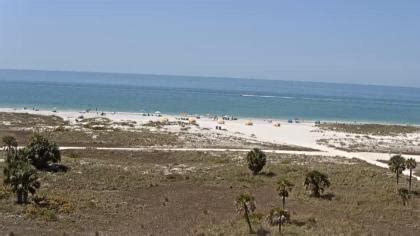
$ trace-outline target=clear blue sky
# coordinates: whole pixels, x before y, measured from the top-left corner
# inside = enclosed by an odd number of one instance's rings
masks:
[[[333,1],[313,0],[268,1],[245,0],[230,1],[212,0],[159,0],[139,1],[74,0],[70,1],[58,0],[43,1],[19,0],[0,0],[0,68],[93,71],[218,76],[292,80],[420,86],[420,0],[370,0]]]

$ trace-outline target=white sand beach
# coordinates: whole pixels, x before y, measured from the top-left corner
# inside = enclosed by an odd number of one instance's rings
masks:
[[[190,116],[190,118],[195,120],[197,126],[193,126],[185,132],[194,132],[203,134],[216,133],[249,139],[255,141],[266,142],[275,144],[292,145],[320,150],[316,152],[288,151],[286,153],[293,153],[309,155],[339,156],[347,158],[356,158],[387,169],[387,165],[378,160],[388,160],[393,153],[363,152],[353,152],[340,150],[330,145],[326,145],[319,142],[320,139],[344,138],[348,138],[350,134],[332,131],[328,131],[322,130],[315,125],[315,122],[306,121],[297,123],[289,123],[285,120],[252,119],[244,118],[240,118],[236,120],[226,120],[219,122],[212,117],[200,116],[199,118]],[[114,122],[120,122],[135,121],[137,126],[141,126],[152,121],[177,121],[182,117],[186,118],[189,116],[183,116],[167,115],[158,113],[152,114],[121,112],[99,112],[93,111],[89,112],[83,111],[55,111],[24,109],[0,108],[0,112],[7,112],[26,113],[42,115],[55,115],[67,120],[71,123],[75,123],[79,116],[86,118],[105,117]],[[372,140],[376,138],[382,141],[388,138],[390,143],[396,140],[404,140],[408,138],[406,134],[405,136],[389,137],[379,137],[371,136]],[[173,132],[178,132],[182,129],[180,125],[166,125],[162,129]],[[420,133],[410,134],[410,138],[417,141],[420,140]],[[413,158],[420,163],[420,155],[405,155]],[[216,126],[220,126],[221,130],[216,130]],[[245,125],[252,120],[252,125]],[[405,174],[409,174],[406,170]]]

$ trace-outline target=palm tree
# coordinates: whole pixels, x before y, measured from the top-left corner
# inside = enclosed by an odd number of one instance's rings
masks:
[[[2,140],[4,145],[5,145],[4,150],[6,153],[6,160],[7,162],[10,157],[11,159],[11,156],[14,156],[17,149],[18,144],[15,138],[11,136],[4,136]]]
[[[40,187],[36,170],[30,165],[25,157],[25,150],[18,151],[17,158],[16,158],[7,163],[6,167],[4,169],[4,174],[5,178],[3,183],[12,187],[12,191],[16,194],[18,204],[27,203],[28,197],[28,193],[35,194],[36,190]]]
[[[13,148],[16,148],[18,145],[16,139],[12,136],[4,136],[2,139],[3,142],[5,146],[5,151],[7,151]]]
[[[409,200],[409,194],[410,194],[409,190],[408,190],[405,188],[400,188],[399,190],[398,188],[398,193],[401,198],[402,201],[404,206],[407,205],[407,204]]]
[[[279,195],[282,199],[282,208],[285,209],[285,203],[287,197],[288,199],[289,193],[290,192],[291,192],[294,185],[294,184],[290,182],[285,178],[281,178],[277,183],[277,190]]]
[[[389,167],[390,170],[396,174],[396,180],[397,186],[399,183],[399,178],[403,171],[406,169],[405,160],[401,155],[395,155],[391,157],[388,163]]]
[[[406,165],[407,169],[411,170],[410,171],[409,182],[409,192],[411,192],[412,180],[412,173],[413,169],[415,169],[417,165],[416,161],[414,160],[416,159],[410,158],[408,160],[407,158]]]
[[[275,208],[271,210],[270,213],[267,218],[268,223],[272,226],[278,226],[280,235],[282,234],[282,225],[290,221],[290,215],[288,211],[283,209],[277,208]]]
[[[255,148],[248,152],[247,156],[248,168],[252,171],[253,175],[256,175],[262,170],[266,163],[266,156],[264,152],[257,148]]]
[[[307,173],[304,184],[305,188],[308,189],[312,191],[312,195],[316,197],[320,197],[322,192],[324,192],[325,188],[327,188],[330,186],[330,182],[327,175],[320,172],[316,170]]]
[[[235,202],[236,209],[238,214],[243,214],[244,217],[248,225],[250,234],[251,233],[255,233],[254,232],[251,225],[249,217],[249,214],[254,212],[256,208],[256,205],[254,197],[248,194],[242,194],[238,196]]]

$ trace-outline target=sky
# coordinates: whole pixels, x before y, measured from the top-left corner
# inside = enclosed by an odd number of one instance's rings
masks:
[[[253,0],[152,0],[146,1],[108,0],[52,0],[48,1],[28,0],[0,0],[0,69],[29,69],[164,74],[191,75],[305,81],[391,85],[420,87],[420,0],[397,1],[393,0],[312,1],[292,0],[257,1]]]

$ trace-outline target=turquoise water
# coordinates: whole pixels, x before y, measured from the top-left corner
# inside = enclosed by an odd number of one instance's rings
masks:
[[[240,117],[273,118],[287,119],[296,117],[309,120],[333,120],[420,124],[420,88],[414,88],[334,84],[322,83],[220,78],[212,78],[177,76],[67,72],[24,71],[12,70],[0,70],[0,107],[36,107],[42,109],[51,109],[55,107],[62,110],[82,110],[90,108],[108,111],[147,112],[160,111],[164,113],[177,114],[181,112],[187,112],[193,114],[201,114],[232,115]]]

